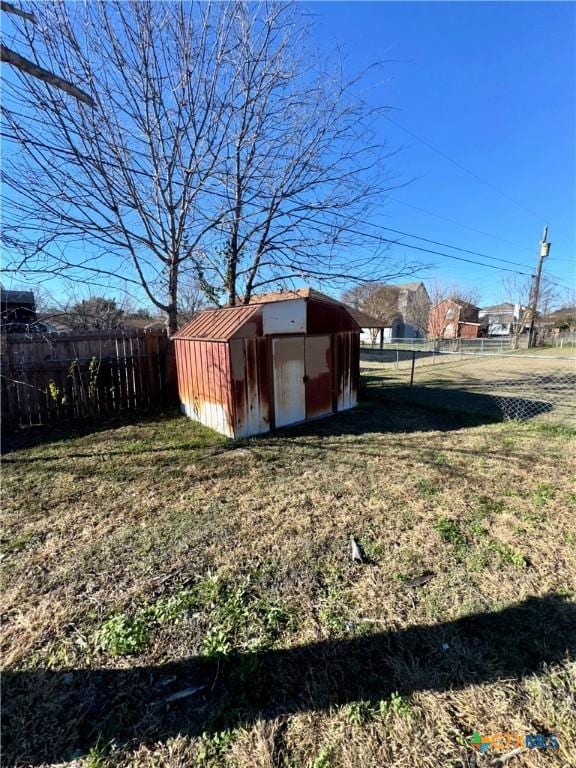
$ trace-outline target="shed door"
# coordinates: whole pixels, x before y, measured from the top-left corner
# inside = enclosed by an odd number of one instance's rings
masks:
[[[272,339],[273,349],[274,408],[275,412],[275,426],[280,427],[305,420],[306,416],[304,352],[304,337],[282,337]]]
[[[330,336],[324,335],[322,336],[309,336],[305,338],[305,364],[306,386],[306,419],[330,415],[333,411],[332,357]]]

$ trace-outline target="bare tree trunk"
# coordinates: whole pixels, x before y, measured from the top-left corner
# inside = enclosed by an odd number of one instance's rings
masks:
[[[168,305],[166,313],[167,315],[167,329],[169,336],[173,336],[176,332],[178,328],[178,269],[179,265],[177,257],[173,256],[170,264],[168,284]]]

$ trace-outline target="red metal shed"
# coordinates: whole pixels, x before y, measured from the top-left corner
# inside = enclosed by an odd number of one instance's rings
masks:
[[[310,288],[256,297],[250,305],[202,311],[174,336],[174,342],[181,410],[190,417],[232,438],[264,433],[272,429],[321,417],[356,406],[359,374],[359,327],[346,306]]]

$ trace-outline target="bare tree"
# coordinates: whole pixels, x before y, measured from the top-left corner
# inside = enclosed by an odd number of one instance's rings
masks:
[[[455,282],[444,282],[439,280],[435,280],[428,285],[428,292],[433,305],[437,304],[447,298],[460,301],[473,306],[479,306],[481,295],[477,288],[468,286]]]
[[[365,298],[362,308],[368,313],[382,320],[391,324],[394,319],[401,319],[398,306],[399,300],[400,289],[395,286],[376,284]]]
[[[428,331],[428,327],[431,304],[431,300],[428,294],[423,292],[418,291],[413,295],[410,307],[410,319],[412,324],[417,330],[420,336],[426,337]]]
[[[82,75],[98,104],[97,111],[59,97],[57,92],[30,78],[18,77],[16,83],[7,83],[4,114],[9,136],[14,142],[13,154],[4,164],[4,182],[11,192],[5,204],[5,227],[18,256],[10,266],[42,275],[59,275],[76,281],[90,279],[100,286],[104,280],[143,289],[149,300],[166,315],[170,332],[176,330],[178,278],[181,265],[200,253],[203,236],[217,225],[225,211],[215,178],[226,133],[225,100],[220,92],[226,62],[235,54],[228,46],[233,15],[227,6],[215,14],[210,6],[187,6],[181,3],[81,3],[33,4],[41,37],[22,26],[21,32],[34,56],[67,73]]]
[[[190,270],[210,303],[248,301],[255,290],[293,280],[338,282],[410,274],[411,264],[391,264],[363,233],[361,223],[391,183],[383,165],[388,150],[372,136],[371,125],[376,113],[356,97],[358,82],[344,79],[339,68],[319,66],[311,57],[298,7],[282,4],[125,3],[114,0],[104,3],[29,3],[37,24],[22,23],[19,30],[34,63],[43,62],[72,81],[84,82],[97,110],[63,97],[44,83],[19,73],[6,83],[3,107],[7,138],[14,143],[4,163],[4,239],[8,253],[7,268],[40,278],[53,276],[141,292],[165,315],[171,334],[178,325],[178,285],[181,272]]]
[[[54,87],[58,88],[82,102],[92,107],[96,106],[95,101],[84,91],[72,83],[32,61],[2,43],[0,47],[0,60],[18,69],[28,75],[43,81]],[[2,11],[13,15],[32,23],[36,22],[35,16],[15,6],[11,3],[2,0],[0,7]]]
[[[180,274],[178,297],[178,319],[180,325],[187,322],[199,311],[209,306],[206,296],[200,285],[198,280],[194,273],[190,271],[184,271]]]
[[[250,5],[238,4],[232,36],[238,64],[230,82],[227,123],[230,127],[220,181],[228,206],[218,230],[222,233],[224,245],[210,269],[214,290],[223,285],[228,303],[249,302],[253,292],[293,279],[339,283],[368,275],[376,266],[373,246],[359,255],[355,247],[363,240],[358,226],[392,181],[382,164],[387,149],[375,139],[370,123],[380,110],[369,108],[354,94],[358,79],[345,80],[338,62],[321,65],[311,51],[297,7],[274,3],[263,6],[263,13],[254,13]],[[396,264],[391,271],[399,275],[404,269]],[[391,270],[388,262],[380,272]]]
[[[530,306],[533,287],[533,281],[531,277],[510,275],[502,279],[502,292],[505,299],[516,306],[512,326],[513,344],[516,349],[519,343],[519,337],[529,325],[531,313]],[[536,321],[538,325],[538,319],[547,316],[556,307],[562,296],[562,292],[556,283],[548,280],[544,275],[541,279],[538,297],[538,306],[536,312]]]
[[[124,310],[118,306],[115,300],[98,296],[94,296],[76,303],[67,308],[66,317],[68,327],[74,330],[88,331],[99,330],[109,330],[124,327]]]
[[[55,295],[40,287],[34,290],[39,321],[49,329],[61,331],[87,331],[108,330],[124,328],[126,319],[139,314],[132,300],[128,297],[113,298],[100,295],[91,291],[86,291],[83,286],[71,286],[64,292],[60,292]]]
[[[342,293],[342,301],[366,313],[388,325],[392,326],[395,321],[402,322],[403,318],[399,310],[400,287],[378,283],[372,283],[367,285],[356,286]],[[380,332],[379,328],[370,328],[371,342],[376,343]]]
[[[341,301],[358,310],[362,309],[364,302],[372,287],[371,284],[368,284],[357,284],[346,290],[341,294]]]

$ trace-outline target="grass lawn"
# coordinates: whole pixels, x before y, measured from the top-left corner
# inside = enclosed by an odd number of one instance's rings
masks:
[[[232,443],[174,413],[133,422],[104,424],[95,432],[49,433],[35,444],[6,446],[3,479],[3,625],[5,764],[66,764],[91,768],[110,766],[212,766],[306,768],[488,766],[500,752],[477,753],[465,740],[472,735],[556,733],[560,748],[520,750],[510,758],[509,766],[576,766],[576,539],[573,429],[542,423],[473,423],[463,416],[379,401],[372,380],[363,406],[351,413],[270,436]],[[350,560],[350,534],[362,544],[367,563]],[[432,578],[417,587],[410,580],[428,572]]]

